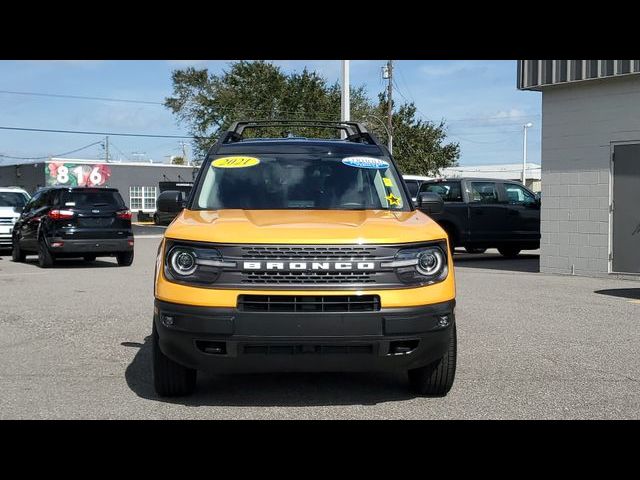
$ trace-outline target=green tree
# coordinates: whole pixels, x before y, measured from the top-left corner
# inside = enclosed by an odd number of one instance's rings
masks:
[[[165,104],[176,116],[179,122],[187,125],[190,134],[196,137],[194,144],[195,158],[202,158],[219,134],[227,129],[234,120],[296,119],[336,121],[340,119],[340,102],[341,90],[339,82],[329,84],[325,78],[305,68],[301,73],[286,74],[277,66],[264,61],[239,61],[232,64],[219,75],[210,74],[207,69],[188,68],[172,71],[173,95],[165,100]],[[438,125],[415,119],[416,109],[413,103],[400,105],[393,114],[394,138],[394,155],[403,173],[412,174],[433,174],[440,168],[455,164],[459,154],[459,146],[455,143],[445,144],[446,135],[444,121]],[[381,140],[386,141],[387,136],[381,122],[386,122],[387,104],[385,95],[381,94],[376,105],[367,97],[364,86],[350,88],[351,118],[362,120]],[[256,129],[251,132],[252,136],[274,137],[285,136],[289,133],[299,136],[318,137],[335,137],[337,132],[332,130],[304,127]]]
[[[437,124],[433,122],[416,119],[416,105],[412,102],[403,104],[395,108],[392,116],[393,134],[393,156],[403,174],[407,174],[431,176],[437,174],[440,169],[451,166],[455,166],[460,155],[460,147],[458,143],[446,143],[446,126],[444,120]],[[388,135],[386,130],[388,102],[385,94],[380,94],[378,104],[368,118],[364,116],[363,121],[372,132],[384,143],[388,145]],[[385,126],[381,125],[383,121]]]
[[[185,159],[181,156],[173,156],[170,163],[174,165],[184,165],[185,163]]]

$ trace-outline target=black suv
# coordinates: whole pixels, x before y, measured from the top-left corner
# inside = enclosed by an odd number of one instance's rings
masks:
[[[446,230],[452,247],[464,247],[470,253],[482,253],[488,248],[496,248],[505,257],[512,258],[518,255],[521,250],[539,249],[540,245],[540,200],[538,196],[519,182],[497,179],[471,178],[451,178],[426,181],[421,185],[418,195],[437,193],[444,199],[444,210],[438,213],[431,212],[430,216]]]
[[[82,257],[87,261],[93,261],[99,256],[116,256],[119,266],[128,266],[132,264],[134,256],[134,241],[131,223],[131,213],[127,207],[117,189],[108,188],[58,187],[48,187],[37,192],[26,205],[13,230],[13,261],[23,262],[26,254],[37,253],[40,267],[45,268],[51,266],[57,257]]]

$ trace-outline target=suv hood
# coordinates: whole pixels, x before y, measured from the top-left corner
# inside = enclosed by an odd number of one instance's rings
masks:
[[[339,211],[335,210],[242,210],[192,211],[184,209],[168,228],[165,234],[167,238],[218,243],[263,244],[385,244],[427,241],[445,238],[446,234],[437,223],[419,211],[407,212],[393,212],[382,210]]]

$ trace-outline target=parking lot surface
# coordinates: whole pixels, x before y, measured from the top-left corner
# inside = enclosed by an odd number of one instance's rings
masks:
[[[458,370],[452,391],[445,398],[421,398],[408,392],[405,375],[372,373],[278,374],[223,376],[199,375],[196,393],[191,397],[167,400],[156,397],[151,382],[150,334],[153,299],[153,268],[161,228],[146,227],[136,232],[135,261],[132,267],[118,267],[114,259],[104,258],[90,264],[77,260],[64,260],[50,270],[39,269],[33,256],[24,264],[12,263],[8,252],[0,252],[0,418],[5,419],[375,419],[638,419],[640,415],[640,282],[538,274],[538,254],[507,261],[494,252],[481,255],[458,254],[454,257],[457,279]]]

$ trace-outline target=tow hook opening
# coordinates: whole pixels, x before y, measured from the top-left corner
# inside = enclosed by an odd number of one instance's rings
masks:
[[[389,350],[389,354],[394,355],[404,355],[410,353],[418,347],[419,340],[404,340],[400,341],[394,341],[390,342]]]
[[[227,353],[226,344],[225,342],[203,341],[199,340],[195,342],[198,349],[203,352],[207,354],[220,355],[224,355]]]

